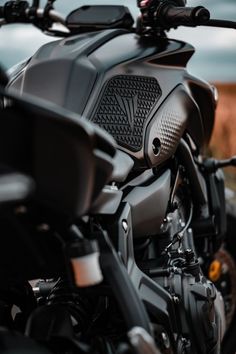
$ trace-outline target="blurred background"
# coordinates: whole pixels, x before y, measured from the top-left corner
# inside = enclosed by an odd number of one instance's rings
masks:
[[[196,52],[188,66],[188,70],[193,74],[213,83],[217,88],[219,92],[219,100],[213,137],[210,145],[210,149],[209,153],[219,158],[225,158],[236,154],[236,114],[235,110],[236,104],[236,31],[229,29],[221,29],[201,27],[202,28],[180,28],[169,33],[169,37],[180,39],[189,42],[196,48]],[[28,58],[43,44],[54,39],[45,35],[35,28],[30,25],[9,25],[0,28],[0,64],[7,70],[24,59]],[[189,0],[187,5],[192,6],[201,5],[206,7],[210,10],[212,18],[227,19],[236,21],[236,0]],[[137,18],[138,12],[136,5],[136,0],[89,0],[85,1],[77,0],[57,0],[54,7],[60,12],[66,15],[72,10],[86,4],[122,4],[128,6],[132,12],[133,16]],[[236,169],[229,168],[225,171],[227,175],[227,184],[236,190]],[[4,5],[5,1],[0,0],[0,5]],[[44,5],[46,1],[41,0],[41,4]]]

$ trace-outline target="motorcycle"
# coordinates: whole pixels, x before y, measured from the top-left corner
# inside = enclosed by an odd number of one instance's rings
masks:
[[[236,22],[210,19],[209,11],[202,6],[186,7],[185,0],[139,0],[140,15],[136,27],[127,6],[98,5],[84,6],[73,11],[64,20],[53,8],[54,1],[48,1],[44,9],[39,9],[39,1],[35,0],[31,6],[25,1],[8,1],[0,10],[1,24],[20,22],[33,24],[45,32],[63,38],[44,45],[28,60],[16,68],[9,78],[2,72],[0,76],[1,81],[0,198],[1,203],[0,228],[2,235],[0,254],[0,326],[0,344],[2,351],[52,353],[129,354],[234,353],[236,347],[234,335],[235,315],[234,280],[234,260],[225,246],[226,221],[223,167],[236,165],[236,158],[217,160],[205,157],[205,151],[211,137],[217,100],[217,91],[213,86],[189,74],[185,68],[195,49],[187,43],[167,38],[166,31],[179,26],[209,26],[236,28]],[[63,24],[63,29],[52,26],[57,22]]]

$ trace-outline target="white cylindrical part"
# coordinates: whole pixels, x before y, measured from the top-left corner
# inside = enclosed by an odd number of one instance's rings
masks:
[[[100,253],[96,252],[82,257],[75,258],[71,258],[71,261],[74,273],[75,282],[78,287],[85,287],[95,285],[99,283],[103,280],[103,278],[99,262],[99,254]]]

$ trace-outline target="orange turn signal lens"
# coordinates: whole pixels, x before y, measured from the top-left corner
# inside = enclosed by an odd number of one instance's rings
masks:
[[[211,264],[209,268],[209,279],[214,282],[215,282],[220,278],[221,274],[222,267],[221,263],[217,260],[214,260]]]

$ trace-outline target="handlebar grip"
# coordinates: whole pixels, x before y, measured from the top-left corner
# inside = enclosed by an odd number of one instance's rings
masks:
[[[162,7],[161,7],[157,15],[162,23],[167,27],[173,27],[182,25],[185,26],[191,26],[193,27],[198,25],[202,25],[208,22],[210,18],[210,12],[205,8],[201,6],[195,7],[177,7],[170,5],[166,6],[166,5]]]
[[[23,22],[28,22],[27,16],[26,15],[26,11],[29,7],[29,5],[27,1],[23,0],[17,1],[12,0],[6,2],[5,5],[0,7],[0,17],[4,19],[7,23]]]

